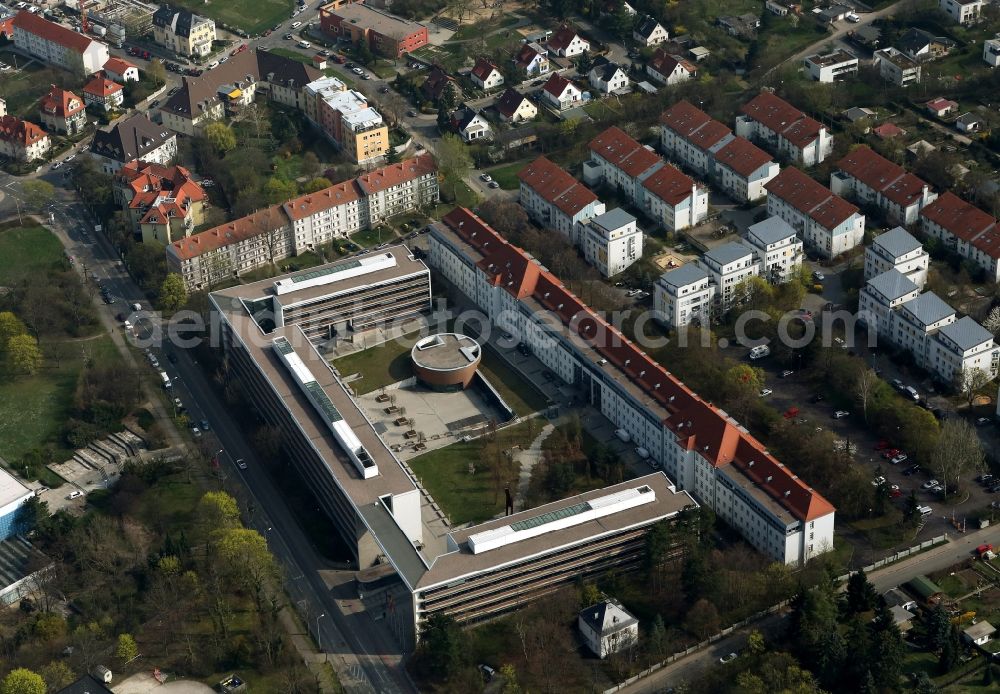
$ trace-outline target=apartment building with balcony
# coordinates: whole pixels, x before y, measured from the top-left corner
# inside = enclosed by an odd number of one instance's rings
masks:
[[[110,57],[108,48],[105,44],[23,9],[13,19],[14,33],[14,44],[20,50],[47,64],[67,70],[78,76],[86,77],[101,70]]]
[[[656,318],[670,328],[679,328],[695,323],[709,324],[713,310],[716,288],[707,270],[699,262],[690,262],[663,274],[654,285],[654,311]]]
[[[145,244],[154,241],[167,245],[180,238],[190,236],[196,227],[204,223],[207,204],[207,195],[200,185],[194,181],[189,171],[181,166],[165,166],[156,163],[135,160],[126,163],[113,178],[113,194],[115,200],[126,214],[133,230]]]
[[[824,257],[832,258],[853,248],[862,243],[865,229],[865,218],[858,208],[832,192],[795,167],[788,167],[765,186],[768,191],[767,215],[779,217],[793,227],[801,236],[806,246],[815,250]]]
[[[824,161],[833,151],[833,137],[825,126],[769,91],[764,91],[740,107],[741,115],[736,118],[736,133],[762,145],[774,154],[787,156],[795,164],[808,167]]]
[[[816,54],[809,56],[804,59],[805,68],[812,79],[822,83],[831,83],[849,78],[858,75],[859,59],[854,54],[842,49],[826,54]]]
[[[803,243],[792,226],[779,217],[770,217],[748,227],[745,240],[754,253],[754,259],[760,266],[759,274],[773,284],[780,284],[794,279],[798,276],[802,263]]]
[[[968,26],[979,22],[981,18],[983,9],[986,4],[983,0],[939,0],[939,9],[955,22],[964,26]]]
[[[761,265],[755,258],[753,248],[737,240],[712,248],[701,256],[700,262],[709,273],[712,282],[716,287],[715,299],[721,310],[725,310],[729,308],[737,296],[737,288],[744,280],[760,275]]]
[[[643,231],[637,227],[637,218],[619,208],[615,208],[605,213],[594,217],[576,226],[574,243],[582,250],[585,259],[605,277],[611,277],[625,270],[642,256],[643,244]]]
[[[909,279],[922,290],[926,284],[929,265],[929,255],[923,248],[922,243],[901,227],[897,227],[877,236],[865,250],[865,275],[866,281],[893,268]]]
[[[519,202],[533,220],[542,226],[555,230],[571,241],[575,226],[607,211],[604,203],[589,189],[561,168],[542,155],[519,171]]]
[[[304,111],[309,119],[333,144],[341,149],[355,162],[362,165],[382,161],[389,150],[388,129],[380,113],[370,106],[365,96],[354,90],[348,90],[342,81],[334,77],[327,77],[307,84],[304,89]]]
[[[927,235],[941,240],[962,257],[971,261],[983,270],[990,281],[1000,281],[1000,225],[995,218],[954,194],[948,190],[920,211],[920,229]]]
[[[167,128],[153,122],[141,111],[130,116],[96,132],[90,146],[90,153],[104,172],[113,176],[127,163],[137,159],[168,166],[177,154],[177,136]]]
[[[984,39],[983,50],[983,61],[989,66],[994,68],[1000,66],[1000,38]]]
[[[935,200],[937,196],[924,181],[880,155],[865,144],[852,150],[838,162],[830,180],[830,189],[835,193],[855,200],[862,204],[872,205],[880,209],[891,223],[909,225],[917,221],[921,209]]]
[[[904,87],[919,83],[922,77],[921,65],[894,47],[889,47],[874,52],[873,64],[877,68],[882,79],[897,86]]]

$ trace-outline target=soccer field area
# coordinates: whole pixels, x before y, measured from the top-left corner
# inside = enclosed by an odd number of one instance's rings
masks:
[[[206,3],[198,0],[176,0],[173,5],[182,7],[194,13],[214,19],[217,23],[241,29],[252,35],[261,34],[266,30],[290,18],[293,7],[293,0],[210,0]]]

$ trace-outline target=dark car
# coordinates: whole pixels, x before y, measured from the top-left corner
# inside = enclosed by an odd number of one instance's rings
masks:
[[[353,70],[356,66],[353,62],[348,62],[343,66],[347,69]]]
[[[921,470],[920,465],[913,465],[903,470],[902,474],[905,476],[911,476],[915,474]]]
[[[812,396],[808,401],[813,404],[818,403],[824,400],[826,397],[822,394],[817,393]]]

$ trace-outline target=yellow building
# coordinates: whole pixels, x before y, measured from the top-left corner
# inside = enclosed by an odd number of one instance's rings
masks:
[[[154,41],[179,55],[199,57],[205,57],[211,53],[213,43],[216,39],[216,28],[213,20],[199,16],[185,10],[174,10],[168,7],[164,7],[153,14],[153,25]]]
[[[357,91],[347,89],[343,82],[333,76],[313,81],[307,85],[304,91],[304,110],[308,118],[334,143],[359,164],[373,163],[382,159],[389,151],[388,129],[379,113],[368,105],[366,98]]]

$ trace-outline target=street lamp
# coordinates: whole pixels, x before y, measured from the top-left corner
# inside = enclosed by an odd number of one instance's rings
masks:
[[[321,613],[316,619],[317,629],[316,633],[317,639],[317,648],[319,652],[322,652],[321,637],[320,625],[319,623],[321,618],[325,617],[326,615],[325,613]]]

